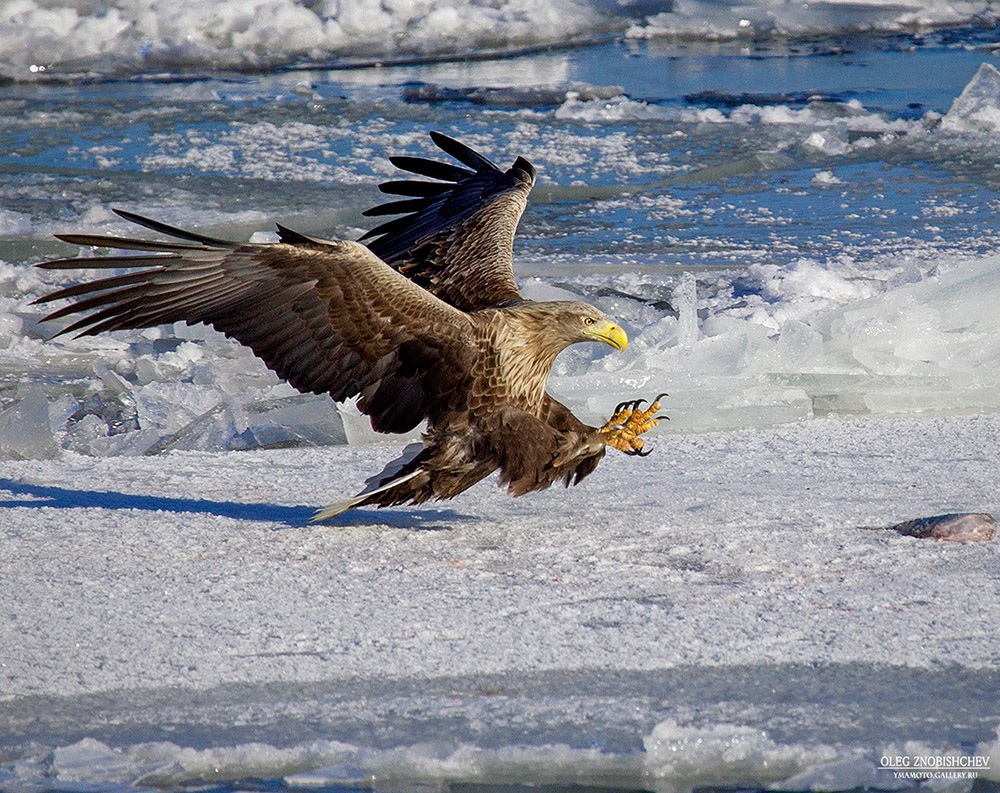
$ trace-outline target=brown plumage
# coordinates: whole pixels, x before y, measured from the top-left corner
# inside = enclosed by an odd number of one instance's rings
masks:
[[[327,393],[337,402],[355,397],[376,431],[402,433],[428,421],[422,444],[414,444],[355,497],[319,511],[319,521],[361,504],[388,505],[453,497],[495,471],[514,496],[544,488],[557,481],[575,484],[594,469],[610,444],[629,453],[641,453],[640,434],[656,424],[655,405],[643,412],[636,403],[623,403],[610,423],[599,429],[584,424],[545,391],[553,360],[568,344],[597,340],[624,350],[626,334],[596,309],[581,302],[531,302],[520,296],[512,269],[512,240],[535,176],[534,167],[520,157],[506,173],[459,141],[431,132],[434,142],[466,167],[411,157],[391,158],[397,166],[437,181],[413,180],[384,183],[381,190],[409,197],[371,209],[366,215],[399,214],[355,242],[318,239],[278,226],[280,243],[235,243],[185,231],[125,211],[118,215],[180,241],[166,242],[81,234],[58,235],[75,244],[140,252],[123,256],[63,259],[38,265],[45,268],[136,268],[128,273],[82,283],[39,298],[39,304],[71,297],[75,301],[45,316],[46,321],[84,313],[59,333],[91,334],[177,322],[208,324],[251,348],[272,370],[302,392]]]

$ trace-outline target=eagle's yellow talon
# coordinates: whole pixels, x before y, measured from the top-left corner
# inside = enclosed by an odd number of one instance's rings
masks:
[[[657,426],[664,417],[653,415],[660,409],[660,400],[667,394],[661,394],[643,411],[640,406],[645,403],[644,399],[623,402],[616,406],[612,416],[599,431],[604,435],[604,443],[629,455],[647,456],[652,450],[645,450],[643,441],[639,436]]]

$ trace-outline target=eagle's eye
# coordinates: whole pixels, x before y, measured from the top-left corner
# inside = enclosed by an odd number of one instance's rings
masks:
[[[591,317],[585,317],[584,320],[584,324],[587,326],[591,326],[595,323],[595,319]]]

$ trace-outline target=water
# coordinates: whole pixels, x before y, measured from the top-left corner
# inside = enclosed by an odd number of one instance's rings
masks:
[[[97,457],[366,442],[372,438],[353,414],[283,386],[245,351],[207,331],[177,327],[91,340],[49,342],[31,300],[74,275],[34,271],[28,265],[68,251],[50,235],[61,230],[132,232],[110,212],[115,206],[239,239],[270,231],[275,220],[307,232],[356,237],[367,225],[360,211],[382,199],[374,184],[392,176],[389,154],[436,155],[426,133],[435,128],[462,139],[503,165],[525,155],[541,172],[517,245],[518,268],[529,295],[579,294],[622,319],[633,341],[625,358],[574,350],[558,362],[553,387],[589,420],[605,412],[620,390],[661,384],[672,394],[668,432],[760,427],[832,415],[952,413],[999,410],[995,261],[972,262],[1000,254],[1000,173],[996,161],[1000,91],[987,65],[996,63],[993,9],[926,4],[923,22],[895,6],[677,4],[516,4],[448,6],[344,5],[326,17],[287,2],[242,22],[237,3],[208,3],[223,34],[182,9],[160,9],[121,32],[129,4],[58,19],[29,3],[17,35],[0,41],[5,83],[0,90],[0,455],[8,459],[53,458],[68,452]],[[843,746],[902,746],[907,736],[942,751],[995,747],[996,713],[988,707],[996,676],[978,671],[945,695],[958,713],[949,727],[915,735],[904,726],[931,723],[940,700],[896,696],[924,686],[920,674],[891,669],[857,700],[823,708],[823,688],[857,691],[871,670],[837,667],[747,673],[747,693],[717,693],[726,681],[703,668],[629,676],[630,687],[594,674],[557,701],[576,703],[566,718],[545,709],[552,688],[573,688],[565,675],[484,681],[437,681],[422,694],[435,714],[447,713],[455,685],[468,692],[453,722],[442,716],[435,735],[457,730],[455,743],[420,744],[419,696],[403,691],[333,693],[302,683],[211,692],[222,711],[249,696],[269,713],[313,703],[349,746],[320,729],[292,732],[235,724],[219,746],[185,717],[201,714],[198,693],[107,694],[68,702],[75,716],[3,746],[0,789],[115,790],[128,786],[172,789],[194,784],[249,789],[442,786],[575,782],[677,791],[699,785],[761,785],[791,779],[790,789],[883,787],[891,783],[868,756],[843,762]],[[107,704],[133,703],[142,734],[74,727],[97,722]],[[313,46],[306,52],[272,32],[292,23]],[[896,715],[893,731],[857,717],[866,708]],[[746,728],[764,709],[779,727],[766,736]],[[696,743],[705,751],[681,769],[671,757]],[[387,59],[401,40],[404,64],[352,66]],[[578,739],[591,706],[604,721]],[[779,696],[788,680],[796,702]],[[353,46],[337,48],[349,29]]]
[[[14,415],[9,433],[30,437],[42,457],[60,448],[91,454],[150,453],[170,448],[231,449],[367,435],[320,397],[302,411],[297,425],[276,434],[254,430],[255,415],[298,398],[248,355],[209,333],[175,328],[92,342],[47,342],[30,299],[75,276],[27,271],[21,265],[69,252],[49,235],[66,229],[132,233],[110,210],[119,207],[240,239],[271,230],[275,221],[306,231],[355,238],[369,225],[360,211],[382,199],[375,184],[393,175],[389,154],[436,155],[426,131],[436,128],[460,138],[504,164],[523,154],[541,173],[517,243],[518,269],[530,294],[580,294],[622,320],[636,344],[615,364],[630,383],[652,370],[680,370],[658,379],[682,397],[670,430],[762,425],[833,413],[968,410],[969,400],[943,362],[928,381],[912,362],[880,366],[824,348],[800,361],[761,365],[767,354],[740,363],[740,349],[787,345],[804,324],[822,337],[831,311],[998,251],[999,177],[993,156],[997,125],[988,113],[999,95],[983,28],[961,32],[709,43],[633,37],[494,60],[424,62],[387,68],[287,69],[260,74],[206,73],[197,63],[174,73],[101,79],[79,74],[11,84],[0,95],[5,122],[0,126],[0,218],[7,287],[2,307],[8,342],[1,364],[28,377],[49,402],[51,431]],[[670,301],[682,272],[695,273],[699,315],[712,342],[676,359],[676,312]],[[594,419],[612,405],[593,399],[592,352],[573,350],[556,367],[561,389]],[[0,405],[11,407],[31,395],[22,377],[0,386]],[[800,389],[834,371],[843,375],[831,402],[828,383]],[[977,386],[992,387],[983,361]],[[951,106],[971,82],[964,104]]]

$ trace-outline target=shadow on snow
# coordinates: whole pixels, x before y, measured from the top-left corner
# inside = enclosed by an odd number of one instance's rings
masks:
[[[238,520],[278,523],[294,527],[306,527],[316,507],[258,503],[245,503],[131,494],[108,491],[80,490],[0,479],[0,502],[0,508],[52,508],[56,509],[95,508],[111,510],[140,510],[158,512],[208,514]],[[317,525],[335,527],[378,525],[400,528],[428,530],[440,530],[450,528],[447,524],[474,519],[452,510],[426,509],[391,511],[372,509],[355,509]]]

